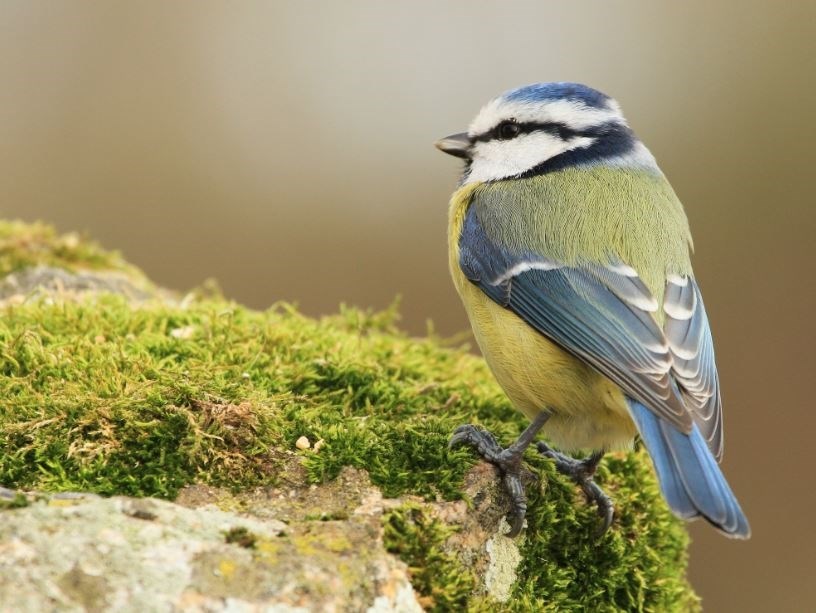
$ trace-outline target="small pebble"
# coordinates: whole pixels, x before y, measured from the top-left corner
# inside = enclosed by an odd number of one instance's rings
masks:
[[[63,236],[62,239],[63,245],[69,249],[76,249],[80,244],[80,236],[76,233],[70,233]]]
[[[296,447],[299,449],[304,450],[310,448],[311,444],[308,438],[304,436],[301,436],[296,442]]]
[[[318,452],[325,444],[325,442],[323,439],[319,439],[315,444],[313,450],[314,452]]]
[[[186,327],[176,328],[170,331],[170,335],[174,338],[185,340],[192,338],[194,335],[196,330],[194,326],[184,326]]]
[[[10,501],[15,500],[19,494],[16,490],[8,489],[4,487],[0,487],[0,499]]]

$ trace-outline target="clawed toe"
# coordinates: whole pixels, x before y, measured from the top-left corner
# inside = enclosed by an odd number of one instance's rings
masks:
[[[501,471],[503,484],[511,502],[511,513],[509,517],[510,530],[506,535],[511,538],[517,536],[522,530],[527,509],[525,489],[521,477],[521,460],[525,450],[548,417],[547,413],[541,413],[528,427],[514,444],[507,448],[502,448],[493,435],[487,431],[469,424],[458,426],[449,442],[449,447],[466,444],[474,448],[482,458],[494,465]]]
[[[511,512],[508,518],[510,526],[510,531],[505,534],[510,538],[513,538],[519,534],[523,527],[527,509],[527,503],[525,491],[520,475],[519,470],[514,472],[505,472],[503,476],[503,482],[506,490],[511,500]]]
[[[449,442],[449,448],[461,445],[467,445],[474,448],[485,460],[495,464],[500,464],[502,452],[504,451],[491,433],[485,430],[469,424],[457,427]]]
[[[598,532],[598,537],[603,536],[612,524],[614,517],[614,506],[610,498],[595,482],[593,478],[603,453],[595,453],[586,458],[578,460],[552,449],[543,442],[538,442],[537,447],[539,452],[555,461],[556,470],[569,477],[578,484],[589,502],[595,504],[602,520],[602,524]]]
[[[590,476],[584,482],[579,484],[587,499],[590,503],[594,502],[596,504],[598,513],[602,519],[602,523],[597,533],[598,538],[603,536],[610,527],[614,518],[614,507],[611,500],[595,482]]]
[[[511,502],[511,513],[509,517],[510,529],[506,536],[513,537],[519,534],[522,530],[527,509],[525,490],[521,477],[521,461],[524,451],[548,417],[542,413],[528,427],[514,444],[507,448],[502,448],[493,435],[484,429],[468,424],[457,427],[449,442],[449,447],[467,445],[475,449],[481,457],[495,466],[501,471],[503,484]],[[614,518],[614,507],[612,501],[595,482],[593,478],[603,453],[595,453],[586,458],[578,460],[553,449],[540,441],[537,445],[538,451],[555,462],[556,469],[561,473],[568,476],[579,485],[590,503],[594,503],[602,521],[598,536],[602,536],[610,527]]]
[[[500,470],[504,487],[511,501],[511,511],[508,521],[510,529],[506,536],[513,538],[522,530],[527,508],[526,496],[520,474],[521,454],[514,450],[502,448],[492,434],[480,428],[467,424],[457,428],[449,442],[449,447],[466,444],[474,448],[481,457],[495,466]]]

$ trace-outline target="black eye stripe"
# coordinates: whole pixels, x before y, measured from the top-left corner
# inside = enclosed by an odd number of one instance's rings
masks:
[[[578,130],[571,128],[565,124],[556,122],[516,122],[515,124],[519,129],[518,135],[527,134],[539,131],[546,132],[563,140],[568,140],[575,137],[584,136],[599,136],[605,133],[610,126],[604,125]],[[507,122],[502,122],[485,132],[470,139],[474,142],[485,142],[493,140],[508,140],[507,138],[503,138],[500,133],[501,128]]]

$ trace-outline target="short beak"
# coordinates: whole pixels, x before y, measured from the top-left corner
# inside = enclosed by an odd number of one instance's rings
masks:
[[[466,133],[459,133],[443,138],[434,144],[440,150],[448,154],[465,159],[470,159],[470,153],[471,141]]]

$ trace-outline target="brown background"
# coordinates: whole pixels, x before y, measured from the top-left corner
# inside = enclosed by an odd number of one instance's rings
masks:
[[[422,334],[429,318],[443,334],[465,330],[467,322],[446,274],[446,205],[459,165],[431,148],[434,139],[464,128],[483,102],[507,88],[540,80],[578,80],[617,96],[637,132],[652,149],[686,206],[698,246],[695,263],[716,337],[727,422],[725,469],[752,522],[755,536],[749,543],[729,542],[703,525],[693,525],[692,578],[710,611],[802,611],[816,603],[813,461],[815,412],[812,406],[815,200],[812,181],[816,128],[816,11],[813,2],[546,2],[291,2],[40,2],[3,0],[0,11],[0,216],[53,221],[61,230],[80,229],[115,247],[165,285],[187,289],[214,275],[229,296],[258,308],[280,299],[297,301],[307,313],[332,312],[340,301],[381,308],[402,293],[405,327]]]

